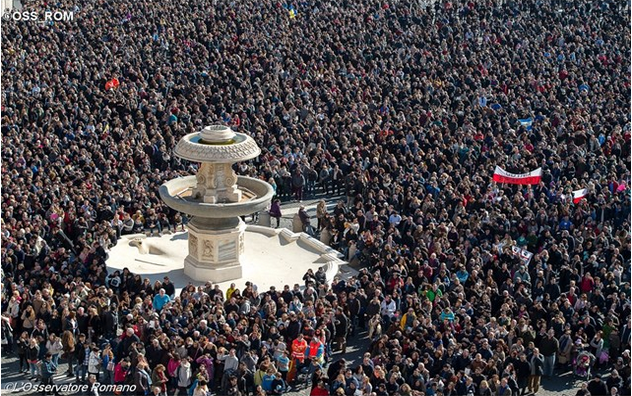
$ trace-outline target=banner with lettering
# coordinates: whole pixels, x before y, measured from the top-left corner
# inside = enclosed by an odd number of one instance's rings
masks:
[[[525,185],[536,185],[540,183],[542,175],[542,168],[539,168],[533,171],[527,173],[519,174],[513,174],[506,171],[498,166],[497,165],[493,177],[493,181],[500,183],[512,184]]]

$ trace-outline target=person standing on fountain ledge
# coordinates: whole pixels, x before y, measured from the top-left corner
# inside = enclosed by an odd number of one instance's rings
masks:
[[[305,232],[311,236],[314,236],[314,230],[312,225],[311,224],[311,218],[307,212],[304,206],[301,206],[298,213],[300,219],[302,224],[303,230],[303,232]]]
[[[277,197],[277,199],[274,199],[271,205],[269,212],[270,216],[276,219],[276,223],[277,223],[275,228],[279,228],[280,224],[280,220],[282,216],[280,205],[280,201]]]

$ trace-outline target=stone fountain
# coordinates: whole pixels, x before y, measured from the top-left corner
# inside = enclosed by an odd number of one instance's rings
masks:
[[[169,207],[191,216],[188,226],[188,253],[184,262],[184,274],[197,281],[211,281],[216,283],[242,278],[242,268],[240,257],[244,252],[244,235],[246,226],[239,216],[265,210],[274,194],[272,187],[266,182],[250,177],[237,176],[231,167],[234,163],[251,159],[257,157],[261,151],[254,140],[245,134],[235,132],[228,127],[219,125],[206,126],[202,131],[186,135],[180,140],[175,149],[175,154],[182,159],[201,163],[197,175],[179,178],[168,181],[160,187],[159,192],[162,199]]]

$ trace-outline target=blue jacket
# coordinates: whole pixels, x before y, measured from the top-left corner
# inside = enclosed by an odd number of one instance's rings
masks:
[[[41,365],[41,374],[43,378],[49,378],[53,376],[57,369],[57,366],[51,361],[44,360]]]
[[[165,294],[165,295],[161,297],[160,294],[156,294],[153,300],[153,306],[157,312],[161,311],[164,305],[168,303],[170,301],[170,297],[169,296]]]
[[[269,392],[272,390],[272,383],[275,378],[275,376],[274,375],[266,374],[263,377],[261,385],[264,391]]]

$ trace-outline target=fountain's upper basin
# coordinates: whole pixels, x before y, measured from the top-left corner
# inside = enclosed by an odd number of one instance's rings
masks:
[[[202,132],[191,133],[184,136],[177,144],[174,151],[178,157],[194,162],[205,163],[234,163],[251,159],[260,155],[261,151],[256,142],[249,136],[242,133],[238,133],[226,128],[220,131],[206,130],[209,128],[217,128],[217,126],[210,126]]]
[[[171,180],[163,184],[159,189],[159,193],[163,201],[170,207],[180,212],[188,214],[193,216],[207,218],[230,218],[238,216],[245,215],[264,210],[268,207],[271,200],[274,195],[274,191],[268,183],[254,178],[238,176],[237,184],[238,188],[245,192],[244,196],[252,198],[245,201],[230,203],[214,203],[216,204],[205,203],[200,199],[195,199],[190,196],[190,190],[195,187],[197,183],[196,176],[188,176]]]

